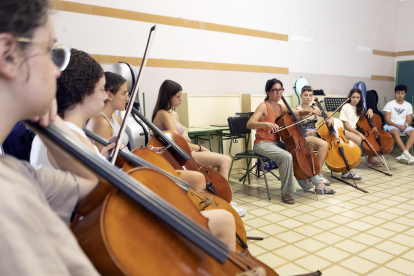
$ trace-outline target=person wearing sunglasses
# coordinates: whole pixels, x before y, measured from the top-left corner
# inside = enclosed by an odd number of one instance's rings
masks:
[[[99,275],[81,249],[67,225],[74,206],[95,187],[98,181],[97,177],[81,166],[77,166],[73,159],[69,158],[51,147],[57,162],[62,171],[35,169],[27,162],[20,161],[11,156],[0,155],[0,264],[0,275]],[[56,79],[67,64],[70,56],[66,47],[57,45],[51,21],[49,17],[49,2],[45,0],[0,0],[0,143],[2,143],[17,122],[29,119],[36,120],[45,127],[51,120],[63,131],[76,138],[56,114]]]
[[[253,149],[256,154],[266,157],[273,161],[279,166],[280,178],[282,184],[281,189],[282,202],[289,204],[296,203],[291,193],[296,192],[293,167],[293,159],[291,154],[285,150],[278,147],[276,142],[280,140],[279,136],[276,132],[279,130],[279,126],[275,123],[277,117],[288,112],[287,108],[278,103],[282,97],[284,90],[282,82],[275,78],[267,81],[265,86],[266,100],[258,106],[246,126],[249,129],[257,129],[256,136]],[[306,192],[314,186],[316,194],[332,194],[336,192],[324,185],[320,176],[316,175],[309,180],[297,180],[302,189]],[[292,110],[297,117],[302,117],[312,115],[321,115],[321,110]]]

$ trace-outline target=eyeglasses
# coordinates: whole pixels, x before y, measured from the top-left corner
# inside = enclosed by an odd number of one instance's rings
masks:
[[[283,93],[285,89],[283,88],[279,89],[272,89],[268,91],[274,93],[280,92]]]
[[[52,59],[55,64],[60,70],[60,71],[64,71],[66,68],[70,60],[71,52],[70,53],[70,48],[64,45],[56,43],[52,46],[47,42],[37,41],[34,40],[29,38],[23,37],[18,37],[14,39],[19,42],[26,43],[30,43],[38,45],[42,47],[48,48],[51,52]]]

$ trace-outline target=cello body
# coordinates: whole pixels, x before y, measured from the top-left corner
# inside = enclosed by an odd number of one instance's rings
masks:
[[[334,118],[334,124],[329,126],[325,122],[325,125],[323,121],[317,124],[317,131],[320,136],[324,140],[328,143],[328,150],[325,162],[328,168],[333,172],[344,172],[352,169],[356,167],[360,164],[361,160],[361,151],[359,147],[352,141],[347,140],[345,136],[344,126],[341,120]],[[329,119],[328,118],[321,104],[315,96],[315,102],[320,110],[322,111],[325,120]]]
[[[219,209],[225,210],[231,213],[235,219],[236,227],[236,232],[243,242],[247,244],[247,239],[246,232],[243,221],[242,221],[240,216],[230,204],[221,198],[217,196],[211,194],[206,191],[198,191],[190,187],[186,193],[189,198],[197,208],[199,211]],[[157,167],[167,173],[176,177],[180,174],[172,167],[170,163],[161,156],[153,151],[145,148],[138,148],[132,151],[132,155],[133,154]],[[131,162],[127,160],[123,165],[124,172],[128,172],[135,169],[137,167]],[[241,252],[245,250],[239,243],[237,243],[236,252]]]
[[[252,257],[247,251],[239,254],[228,251],[228,256],[224,263],[220,263],[156,218],[150,214],[147,210],[109,183],[105,181],[99,184],[91,193],[80,202],[76,208],[77,215],[71,227],[80,245],[97,269],[103,275],[203,275],[233,275],[247,271],[253,268],[259,268],[265,271],[266,275],[277,275],[274,271]],[[204,229],[208,230],[207,219],[202,216],[182,190],[176,185],[165,185],[171,180],[167,177],[154,170],[147,168],[136,168],[129,172],[129,175],[146,186],[153,192],[171,205]]]
[[[232,198],[232,191],[230,186],[226,179],[216,171],[209,167],[205,167],[199,164],[191,155],[191,151],[189,147],[187,142],[179,135],[173,132],[168,131],[163,134],[176,144],[183,152],[179,155],[171,147],[161,153],[162,156],[172,165],[174,169],[182,170],[183,169],[189,170],[198,171],[203,174],[205,178],[207,183],[211,182],[213,185],[217,195],[223,199],[230,203]],[[158,136],[153,136],[150,140],[148,144],[154,147],[164,147],[165,143]],[[187,156],[184,160],[181,155]]]
[[[371,156],[376,156],[376,152],[379,155],[385,155],[391,152],[393,148],[394,143],[394,139],[389,133],[384,131],[382,128],[381,120],[380,116],[374,113],[372,120],[365,115],[360,117],[357,123],[357,128],[366,138],[373,148],[371,149],[367,143],[363,140],[363,151],[366,155]]]
[[[287,150],[293,157],[293,162],[294,174],[296,178],[301,180],[308,179],[315,175],[320,175],[320,166],[316,156],[312,148],[308,147],[304,131],[301,125],[296,125],[291,127],[288,127],[278,132],[280,137],[284,142],[286,146]],[[298,120],[289,106],[283,96],[281,97],[289,111],[289,114],[285,114],[276,119],[276,123],[281,129],[285,126],[293,124],[298,121]]]
[[[352,169],[356,167],[360,164],[361,160],[361,151],[359,147],[352,141],[350,141],[345,138],[345,134],[342,122],[338,119],[334,117],[334,124],[331,129],[325,124],[319,128],[317,132],[321,137],[321,139],[325,140],[328,144],[328,152],[326,157],[325,162],[328,168],[333,172],[344,172]],[[318,126],[322,124],[324,122],[319,122]]]
[[[391,135],[387,132],[383,131],[382,127],[384,120],[385,122],[384,115],[377,109],[378,103],[378,93],[374,90],[370,90],[366,92],[366,97],[365,101],[367,111],[370,107],[373,111],[374,115],[372,119],[371,119],[366,116],[360,116],[360,117],[357,123],[357,130],[361,132],[365,137],[373,148],[372,150],[366,142],[363,142],[363,151],[366,155],[371,156],[376,156],[375,152],[380,155],[385,155],[391,152],[395,141]]]

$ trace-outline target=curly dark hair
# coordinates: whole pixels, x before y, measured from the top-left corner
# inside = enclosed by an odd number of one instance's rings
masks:
[[[9,33],[16,37],[18,36],[32,38],[35,29],[43,25],[47,22],[47,17],[49,6],[49,0],[0,0],[0,33]],[[23,43],[22,46],[27,45],[27,43]]]
[[[66,69],[62,72],[61,76],[57,79],[57,92],[56,96],[58,105],[58,113],[63,119],[65,110],[69,110],[74,108],[76,104],[81,103],[85,100],[85,97],[93,94],[96,85],[104,75],[104,72],[99,63],[86,53],[75,49],[71,49],[71,56],[70,61]]]

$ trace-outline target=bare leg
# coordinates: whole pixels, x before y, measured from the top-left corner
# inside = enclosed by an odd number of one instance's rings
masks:
[[[236,230],[235,223],[233,215],[229,212],[224,210],[216,209],[214,210],[201,211],[202,215],[209,219],[208,225],[213,235],[217,237],[224,243],[234,252],[236,247],[236,235],[235,237]]]
[[[232,159],[229,156],[213,152],[207,151],[203,151],[199,152],[193,152],[192,155],[200,164],[206,167],[218,167],[218,173],[223,176],[227,181],[228,179],[228,175],[230,168]]]
[[[403,152],[407,149],[402,140],[400,136],[400,134],[398,130],[397,129],[393,129],[389,132],[394,139],[394,140],[397,145]],[[414,132],[414,131],[408,131],[407,134],[408,136],[408,133]],[[407,140],[407,144],[408,146],[408,142]],[[411,140],[411,135],[410,138]]]
[[[325,141],[317,137],[312,136],[310,137],[306,137],[306,140],[308,144],[316,150],[317,150],[317,158],[319,162],[321,169],[322,167],[324,162],[328,151],[328,143]]]
[[[409,136],[409,138],[407,142],[405,148],[406,146],[406,150],[410,150],[414,144],[414,130],[409,130],[411,131],[407,131],[405,134]]]
[[[204,175],[199,172],[195,171],[185,170],[178,170],[176,171],[181,173],[180,174],[179,178],[184,181],[186,182],[194,188],[199,191],[204,190],[206,187],[206,183]]]

